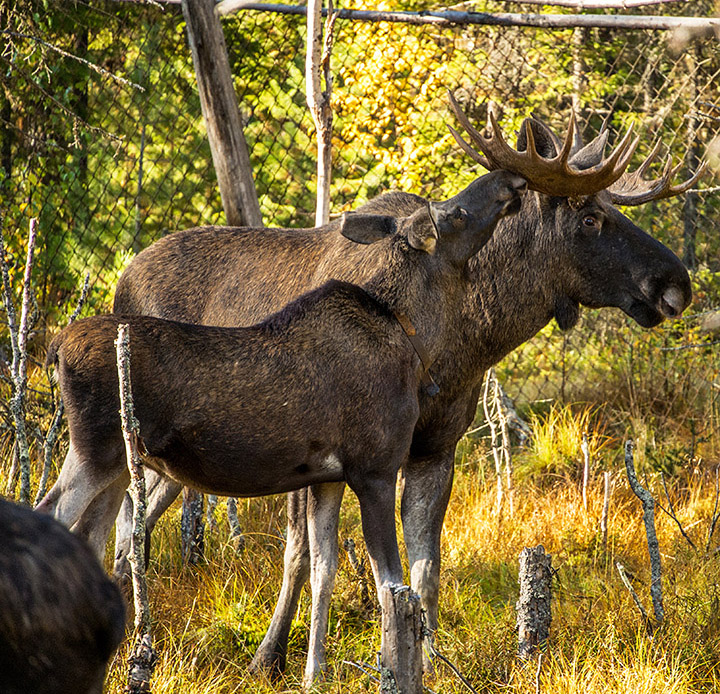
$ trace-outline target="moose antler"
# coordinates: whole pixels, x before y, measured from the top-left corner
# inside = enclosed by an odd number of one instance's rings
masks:
[[[670,184],[679,169],[668,162],[661,178],[653,181],[646,181],[642,179],[659,150],[659,142],[649,156],[637,170],[631,173],[625,172],[639,142],[639,137],[632,139],[633,125],[607,158],[602,155],[607,138],[607,132],[604,128],[595,140],[579,150],[580,144],[576,137],[577,127],[575,116],[571,116],[568,132],[562,142],[540,121],[534,118],[525,119],[522,132],[527,146],[518,152],[505,141],[492,109],[489,113],[491,133],[483,134],[474,128],[454,97],[449,93],[451,107],[470,138],[480,151],[476,151],[452,126],[448,126],[459,145],[470,157],[490,170],[503,168],[523,176],[528,182],[529,188],[546,194],[567,197],[577,197],[594,194],[607,189],[616,204],[635,205],[685,192],[697,181],[707,167],[704,163],[688,181],[678,185]],[[545,157],[537,152],[535,129],[551,140],[555,156]]]
[[[607,189],[614,204],[631,206],[638,205],[651,201],[670,197],[684,193],[692,187],[707,170],[708,162],[704,161],[690,178],[684,182],[676,185],[672,185],[672,180],[681,168],[682,164],[673,167],[671,157],[667,160],[661,177],[654,180],[647,181],[642,178],[652,162],[656,157],[662,144],[658,141],[645,161],[634,172],[626,172],[618,181]]]

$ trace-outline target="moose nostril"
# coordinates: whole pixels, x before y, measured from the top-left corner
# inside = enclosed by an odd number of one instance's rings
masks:
[[[661,298],[661,308],[666,317],[672,318],[680,315],[684,309],[686,305],[685,299],[682,292],[679,288],[673,286],[666,289]]]

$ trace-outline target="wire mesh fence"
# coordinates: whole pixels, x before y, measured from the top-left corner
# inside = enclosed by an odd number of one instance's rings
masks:
[[[34,275],[42,314],[51,328],[85,272],[90,272],[93,288],[90,311],[106,310],[118,275],[134,254],[173,229],[224,222],[179,6],[112,2],[86,4],[62,2],[45,9],[41,18],[22,4],[0,3],[3,36],[0,112],[0,186],[4,230],[19,267],[29,217],[38,217],[41,242]],[[696,168],[700,158],[717,145],[720,128],[720,40],[714,37],[680,37],[671,31],[593,27],[541,28],[524,26],[350,21],[337,19],[332,57],[334,116],[332,214],[351,209],[385,190],[398,189],[437,198],[448,197],[482,173],[481,167],[462,155],[446,127],[454,123],[446,93],[450,89],[474,121],[484,123],[486,102],[496,104],[505,133],[516,131],[523,117],[533,112],[563,134],[573,110],[587,139],[607,120],[615,137],[635,122],[642,136],[636,159],[647,154],[658,137],[681,166],[679,177]],[[706,177],[696,193],[623,211],[674,250],[693,268],[695,300],[687,317],[645,333],[617,310],[586,311],[579,327],[565,335],[552,324],[500,363],[498,373],[519,408],[547,401],[613,403],[614,411],[625,413],[627,422],[643,419],[648,439],[676,440],[662,429],[672,417],[678,437],[715,456],[714,436],[720,426],[720,334],[706,327],[720,303],[719,204],[718,182]],[[304,15],[246,9],[222,20],[264,222],[269,226],[312,226],[314,215],[315,134],[304,96]],[[710,2],[683,3],[673,11],[708,17],[714,11]],[[506,11],[497,3],[481,7],[485,11]]]

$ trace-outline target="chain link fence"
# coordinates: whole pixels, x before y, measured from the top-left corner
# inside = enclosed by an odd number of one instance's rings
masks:
[[[91,5],[63,2],[45,8],[43,19],[28,20],[16,4],[0,4],[6,46],[2,54],[0,109],[0,186],[4,230],[20,271],[29,217],[38,217],[41,243],[34,273],[43,322],[37,327],[36,353],[42,353],[43,327],[54,328],[85,272],[92,274],[91,311],[107,310],[118,275],[133,255],[169,231],[224,221],[179,5],[97,1]],[[483,171],[459,151],[446,126],[454,123],[446,95],[450,88],[474,121],[484,123],[483,105],[492,100],[499,108],[504,131],[511,133],[532,112],[563,134],[573,109],[588,140],[607,118],[615,135],[635,122],[643,137],[636,158],[648,153],[658,137],[685,171],[692,171],[720,134],[720,40],[712,36],[682,40],[670,31],[581,27],[555,28],[461,24],[451,25],[353,21],[337,19],[332,57],[334,112],[332,214],[351,209],[385,190],[398,189],[437,198],[451,196]],[[656,438],[680,457],[698,453],[716,457],[720,414],[720,332],[708,328],[720,303],[720,197],[716,179],[705,178],[698,193],[624,210],[633,220],[682,255],[693,268],[695,301],[687,317],[645,333],[617,310],[585,311],[580,327],[564,335],[552,324],[500,363],[497,373],[520,410],[550,401],[608,403],[614,425],[643,427],[648,441]],[[314,215],[315,134],[304,96],[305,19],[303,15],[247,10],[222,20],[262,212],[267,226],[312,226]],[[663,5],[661,10],[707,17],[714,11],[710,2]],[[507,11],[497,2],[477,9]]]

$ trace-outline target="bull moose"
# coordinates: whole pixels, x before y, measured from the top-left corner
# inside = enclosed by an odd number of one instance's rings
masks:
[[[432,370],[442,392],[434,399],[420,393],[420,415],[403,471],[402,516],[412,587],[421,595],[431,635],[437,627],[441,528],[452,484],[455,446],[473,419],[484,372],[554,319],[564,331],[575,326],[581,307],[617,307],[646,329],[680,315],[692,299],[688,274],[675,254],[631,222],[614,205],[636,205],[682,193],[695,183],[701,171],[682,184],[674,185],[675,170],[667,168],[658,180],[644,180],[652,156],[633,173],[626,170],[638,141],[626,136],[606,158],[607,130],[583,146],[573,120],[563,141],[539,119],[527,118],[520,129],[516,150],[508,145],[493,118],[491,132],[484,134],[474,129],[452,96],[451,105],[477,150],[453,131],[462,149],[489,169],[505,168],[523,173],[534,192],[525,196],[519,215],[499,221],[498,232],[467,266],[471,284],[459,321]],[[319,230],[251,229],[208,227],[175,232],[140,252],[120,278],[115,298],[114,312],[144,314],[197,323],[232,326],[251,324],[281,307],[284,303],[333,277],[362,284],[376,271],[379,258],[371,249],[360,249],[342,237],[337,220]],[[271,624],[253,662],[254,668],[283,669],[289,631],[302,586],[312,572],[313,610],[306,677],[309,682],[321,674],[324,662],[324,636],[337,559],[337,538],[322,549],[308,539],[306,508],[339,507],[343,484],[334,484],[291,493],[288,499],[288,532],[283,583]],[[372,200],[357,211],[405,217],[428,203],[420,196],[393,191]],[[151,476],[154,489],[149,501],[149,528],[179,493],[179,485]],[[120,522],[116,545],[116,574],[123,573],[129,536]]]

